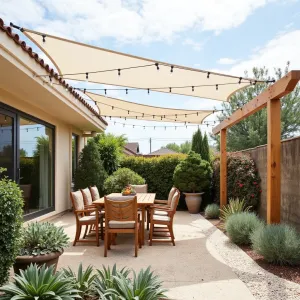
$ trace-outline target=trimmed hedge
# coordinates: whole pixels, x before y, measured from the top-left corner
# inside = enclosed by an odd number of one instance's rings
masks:
[[[23,203],[22,192],[17,184],[1,174],[5,170],[0,167],[0,176],[2,177],[0,180],[0,250],[0,287],[8,280],[9,276],[9,271],[14,262],[16,257],[19,253],[21,246],[21,231],[23,219],[23,209],[22,211]]]
[[[145,179],[148,186],[148,192],[152,193],[156,193],[156,199],[167,199],[169,192],[173,185],[173,174],[176,167],[181,161],[185,159],[186,155],[182,154],[177,155],[169,155],[158,157],[154,157],[150,158],[129,156],[123,159],[121,163],[121,167],[130,169],[137,173]],[[183,208],[185,205],[184,201],[180,201],[179,207]]]
[[[242,154],[228,154],[227,159],[227,183],[228,199],[233,198],[245,199],[246,206],[252,206],[252,209],[257,209],[260,199],[261,188],[260,183],[260,177],[257,170],[254,162],[249,156]],[[220,160],[218,157],[213,163],[213,169],[214,197],[216,202],[220,202]]]

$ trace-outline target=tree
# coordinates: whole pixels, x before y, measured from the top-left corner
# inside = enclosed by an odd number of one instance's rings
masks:
[[[94,140],[90,139],[87,144],[83,149],[79,156],[79,161],[78,166],[75,172],[74,182],[76,190],[81,189],[87,188],[87,187],[96,185],[101,195],[103,195],[104,190],[103,189],[104,182],[107,176],[107,174],[104,168],[103,163],[100,156],[99,150]]]
[[[227,147],[228,151],[238,151],[243,149],[252,148],[267,143],[267,113],[266,108],[264,108],[233,126],[228,130],[227,139]],[[298,85],[293,92],[281,98],[281,138],[285,139],[293,137],[300,129],[300,87]],[[268,87],[268,83],[258,83],[256,84],[237,92],[231,97],[229,103],[223,103],[222,106],[223,112],[218,117],[219,121],[226,119],[235,111],[250,101],[257,96]],[[253,72],[255,80],[271,80],[268,69],[264,67],[265,68],[253,68]],[[275,69],[275,79],[278,80],[288,73],[289,69],[289,63],[287,63],[286,68],[283,70],[279,68]],[[219,148],[219,136],[215,136],[210,136],[217,142],[218,150]],[[244,73],[248,76],[247,72]]]
[[[201,155],[202,153],[202,134],[200,129],[199,129],[193,134],[192,141],[192,145],[191,150]]]
[[[206,161],[210,162],[210,151],[208,141],[207,135],[205,132],[205,134],[202,141],[202,151],[201,155],[202,159],[206,160]]]
[[[99,151],[100,157],[103,162],[104,167],[109,176],[110,175],[117,170],[120,164],[121,159],[123,155],[123,150],[125,145],[127,141],[126,137],[124,135],[118,136],[112,135],[114,134],[109,133],[107,134],[103,133],[98,135],[92,139],[95,141]]]
[[[21,148],[19,152],[20,153],[20,157],[27,157],[27,155],[28,155],[26,150],[22,148]]]
[[[161,148],[167,148],[176,152],[181,153],[188,154],[191,149],[191,142],[187,141],[179,145],[175,143],[170,143],[168,144],[164,147]]]

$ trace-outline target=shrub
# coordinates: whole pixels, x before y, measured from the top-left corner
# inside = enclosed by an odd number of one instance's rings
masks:
[[[187,155],[181,154],[177,155],[167,155],[159,157],[148,158],[142,157],[126,157],[121,163],[121,167],[125,167],[130,169],[137,173],[145,179],[148,185],[148,192],[152,193],[156,193],[156,199],[167,199],[170,191],[173,185],[173,175],[175,168]]]
[[[192,151],[191,150],[187,157],[177,165],[175,169],[173,179],[174,177],[174,184],[180,191],[189,193],[190,192],[194,193],[195,192],[201,192],[210,186],[212,171],[210,164],[206,161],[201,159],[200,155]]]
[[[81,153],[80,153],[78,166],[75,172],[74,185],[75,183],[75,189],[83,189],[89,187],[87,186],[92,186],[96,185],[99,191],[101,196],[105,193],[103,187],[104,182],[107,177],[107,174],[103,166],[99,152],[96,144],[93,140],[89,140],[88,144],[84,147]]]
[[[251,236],[252,247],[258,254],[262,255],[267,262],[282,265],[300,265],[300,234],[292,227],[288,225],[284,224],[276,224],[274,225],[268,225],[263,228],[260,228],[253,232]]]
[[[96,274],[93,274],[93,268],[92,266],[88,266],[86,270],[83,270],[82,264],[81,262],[78,268],[77,274],[70,269],[72,268],[68,267],[67,269],[63,269],[63,273],[65,278],[69,278],[71,282],[73,289],[79,290],[78,291],[79,295],[85,299],[88,297],[92,296],[92,295],[94,291],[94,281],[96,277]]]
[[[224,206],[220,209],[220,219],[225,222],[226,222],[229,217],[234,214],[244,212],[249,212],[251,208],[252,207],[247,207],[244,199],[240,200],[237,198],[235,199],[230,199],[228,204]]]
[[[228,235],[232,242],[233,242],[239,245],[247,245],[251,243],[250,237],[252,233],[253,232],[258,228],[263,226],[263,224],[254,213],[244,212],[240,212],[242,213],[237,213],[230,216],[227,220],[225,225]]]
[[[23,238],[23,245],[20,252],[21,255],[41,255],[48,254],[52,252],[60,252],[68,245],[69,239],[65,233],[62,227],[58,227],[53,224],[46,222],[42,223],[34,222],[36,223],[31,223],[24,229],[22,234]]]
[[[216,204],[210,204],[206,206],[205,211],[205,217],[208,219],[215,219],[219,218],[220,214],[220,209],[218,205]]]
[[[253,209],[257,209],[259,203],[261,190],[260,183],[260,178],[254,162],[249,156],[242,154],[228,154],[227,159],[227,184],[228,198],[236,198],[245,199],[246,206],[252,206]],[[215,197],[215,201],[219,202],[220,198],[220,159],[216,158],[213,164],[213,168],[214,172],[213,177]]]
[[[120,136],[116,136],[110,133],[106,134],[105,132],[94,137],[94,141],[95,141],[98,148],[101,159],[103,162],[104,167],[109,176],[110,175],[117,170],[120,164],[121,159],[123,155],[123,149],[126,142],[126,138],[122,135]]]
[[[139,175],[133,171],[127,168],[120,168],[105,180],[104,187],[106,194],[122,192],[122,189],[129,184],[138,185],[143,184],[145,183],[145,179],[144,179]]]
[[[21,270],[21,274],[15,276],[15,282],[12,282],[0,288],[0,291],[6,293],[0,298],[4,300],[15,299],[23,300],[21,299],[32,299],[47,300],[54,299],[69,300],[73,299],[82,298],[78,295],[78,291],[73,288],[69,279],[64,277],[62,273],[58,272],[54,274],[54,267],[52,266],[48,268],[44,265],[41,268],[36,265],[31,265],[24,271]]]
[[[5,177],[0,180],[0,251],[0,286],[7,281],[9,274],[9,270],[13,263],[20,250],[21,245],[20,241],[23,216],[23,209],[22,211],[23,204],[22,193],[18,185],[14,182]],[[5,170],[0,168],[0,175]]]
[[[133,274],[133,279],[129,279],[128,275],[131,274],[129,270],[125,268],[118,271],[115,264],[112,270],[104,268],[103,270],[98,270],[98,275],[95,281],[95,288],[101,300],[102,299],[112,300],[125,299],[154,300],[167,299],[165,295],[166,290],[162,288],[162,283],[157,276],[154,276],[149,267],[145,270],[142,269],[137,275],[134,271]]]

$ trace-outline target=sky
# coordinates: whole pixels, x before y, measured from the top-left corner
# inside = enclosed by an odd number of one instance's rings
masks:
[[[248,70],[250,75],[253,67],[268,67],[271,71],[275,68],[285,66],[288,60],[291,64],[291,69],[300,69],[300,1],[296,0],[142,0],[80,0],[0,0],[0,16],[7,23],[12,22],[21,26],[114,50],[170,63],[241,76]],[[180,143],[191,139],[196,128],[168,129],[145,129],[138,127],[115,125],[110,120],[106,132],[117,134],[125,134],[130,142],[138,142],[142,153],[150,153],[149,140],[152,139],[152,152],[172,142]],[[221,104],[217,101],[185,96],[171,95],[163,93],[152,93],[148,95],[144,92],[137,92],[126,95],[121,91],[110,91],[110,96],[134,102],[163,107],[193,109],[219,109]],[[166,125],[150,122],[132,120],[127,124],[154,125]],[[212,127],[200,126],[201,130],[210,133]],[[217,120],[215,114],[205,120]],[[34,49],[44,57],[39,49]]]

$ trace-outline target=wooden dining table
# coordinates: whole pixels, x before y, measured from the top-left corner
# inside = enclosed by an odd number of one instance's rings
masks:
[[[154,193],[138,193],[136,194],[137,198],[137,205],[140,210],[141,208],[142,214],[142,239],[144,245],[145,241],[145,226],[146,212],[146,208],[154,204],[154,202],[156,194]],[[103,206],[104,208],[104,197],[94,201],[93,204],[98,206],[102,208]],[[107,197],[120,197],[123,195],[120,193],[113,193],[106,196]]]

